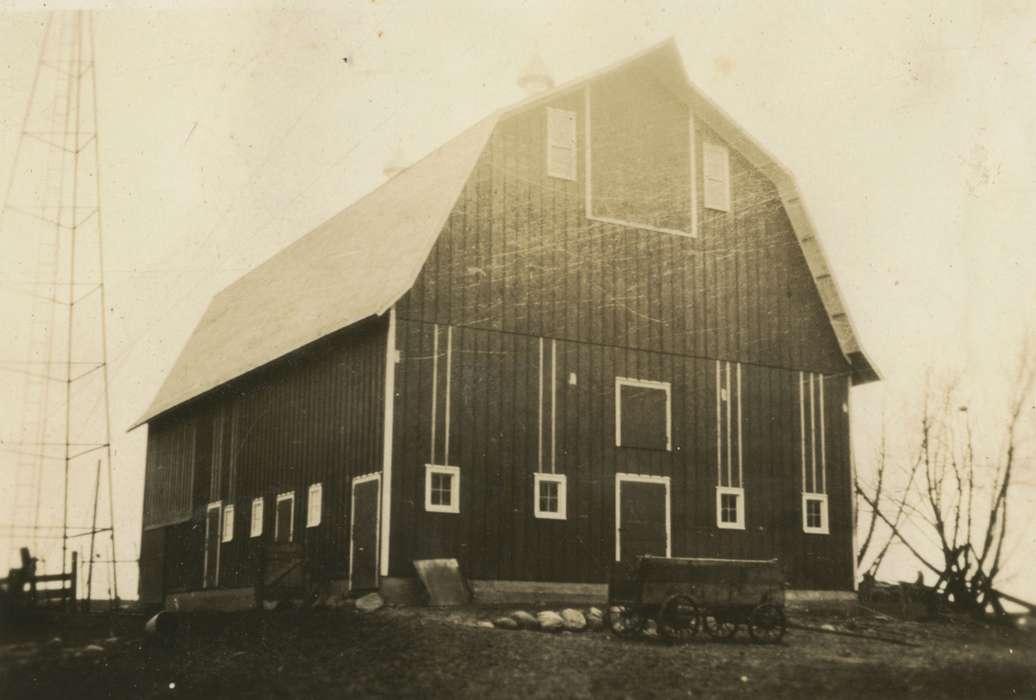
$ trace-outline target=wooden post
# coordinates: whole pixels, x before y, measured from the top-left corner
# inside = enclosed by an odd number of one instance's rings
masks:
[[[66,608],[70,607],[74,609],[76,605],[78,552],[73,550],[71,562],[71,570],[69,575],[68,588],[68,593],[66,597]]]

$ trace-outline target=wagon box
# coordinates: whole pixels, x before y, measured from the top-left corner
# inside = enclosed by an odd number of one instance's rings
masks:
[[[609,605],[611,629],[619,634],[640,633],[649,618],[655,618],[660,632],[677,642],[694,635],[702,625],[712,637],[725,638],[733,635],[741,624],[746,625],[754,638],[763,641],[779,641],[784,631],[784,593],[786,577],[777,559],[758,560],[641,556],[631,563],[615,563],[609,583]]]

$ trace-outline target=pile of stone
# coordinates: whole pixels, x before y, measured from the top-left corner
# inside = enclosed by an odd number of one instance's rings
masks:
[[[596,607],[590,607],[584,611],[572,608],[567,608],[560,611],[544,610],[533,614],[524,610],[517,610],[508,615],[494,619],[491,624],[495,628],[514,630],[534,630],[552,632],[580,632],[586,630],[594,631],[604,629],[604,613]]]

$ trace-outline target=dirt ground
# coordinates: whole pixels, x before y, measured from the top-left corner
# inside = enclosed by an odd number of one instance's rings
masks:
[[[486,629],[476,624],[503,611],[486,609],[444,610],[386,608],[369,614],[347,609],[181,615],[175,636],[164,642],[143,634],[144,616],[129,613],[39,617],[24,625],[0,621],[0,698],[78,697],[505,697],[904,697],[943,698],[1036,697],[1036,633],[970,622],[918,623],[876,618],[791,614],[791,622],[902,638],[921,644],[915,647],[792,629],[780,646],[753,645],[742,632],[733,642],[696,641],[678,648],[653,639],[624,640],[603,632],[561,633]]]

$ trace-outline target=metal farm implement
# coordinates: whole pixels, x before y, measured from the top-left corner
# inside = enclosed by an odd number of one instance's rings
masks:
[[[649,620],[655,619],[659,636],[673,642],[689,641],[703,627],[711,638],[723,640],[731,637],[744,625],[755,642],[778,643],[785,633],[784,598],[784,575],[776,560],[741,560],[694,558],[669,558],[645,555],[639,557],[630,565],[617,563],[613,568],[609,584],[609,609],[608,624],[611,631],[619,636],[637,636],[645,631]]]

